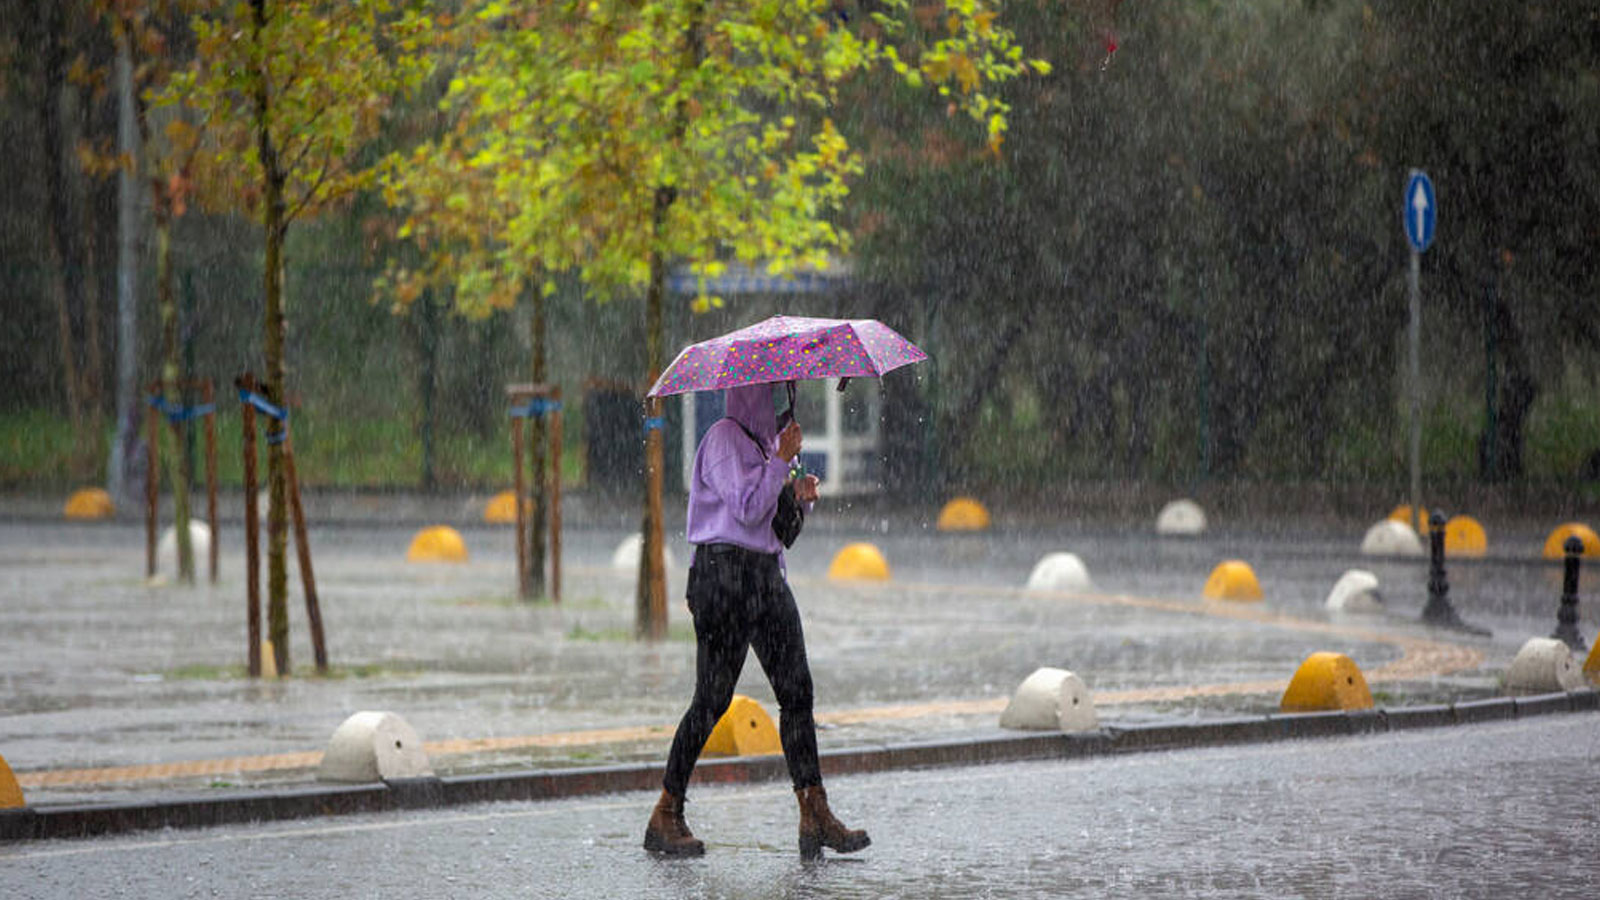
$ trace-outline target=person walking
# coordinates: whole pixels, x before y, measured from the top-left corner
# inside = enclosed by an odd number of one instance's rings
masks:
[[[729,706],[749,649],[753,648],[779,703],[781,745],[799,805],[798,841],[801,858],[818,859],[824,846],[844,854],[865,848],[871,841],[865,831],[848,829],[830,811],[820,772],[813,714],[813,687],[797,605],[785,577],[782,549],[797,536],[806,508],[817,499],[818,479],[812,475],[791,478],[791,467],[802,445],[801,429],[792,419],[792,390],[787,424],[780,431],[770,383],[731,388],[725,392],[727,415],[709,428],[696,453],[688,496],[687,539],[694,547],[686,595],[697,635],[696,683],[692,702],[679,723],[667,760],[662,792],[645,829],[644,848],[667,855],[702,855],[705,845],[690,832],[684,817],[687,784],[706,740]]]

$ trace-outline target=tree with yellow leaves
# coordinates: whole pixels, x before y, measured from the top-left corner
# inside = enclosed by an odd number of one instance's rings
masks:
[[[402,303],[420,294],[422,284],[448,281],[463,309],[480,311],[551,293],[558,274],[573,273],[597,299],[644,295],[648,386],[664,367],[663,309],[669,264],[686,264],[701,277],[715,276],[732,259],[781,275],[849,250],[849,236],[833,219],[862,163],[834,119],[843,84],[885,70],[911,85],[929,87],[975,121],[989,148],[999,151],[1008,108],[995,89],[1028,70],[1046,73],[1046,63],[1027,59],[989,1],[839,0],[474,0],[462,13],[451,46],[465,48],[441,106],[452,119],[447,134],[395,162],[388,183],[391,201],[411,212],[404,229],[429,251],[425,265],[391,272],[386,285]],[[636,630],[642,638],[661,639],[667,631],[661,527],[663,449],[658,415],[646,416],[646,492]],[[721,302],[702,290],[693,302],[699,311]]]
[[[262,223],[265,248],[263,268],[265,387],[272,401],[283,406],[287,397],[287,303],[283,289],[285,237],[291,222],[314,216],[375,181],[375,172],[364,163],[363,153],[379,135],[393,102],[416,87],[434,61],[423,40],[433,28],[427,4],[417,0],[198,0],[190,23],[197,49],[191,65],[174,72],[155,102],[183,107],[194,126],[169,129],[170,140],[195,145],[189,177],[198,201],[216,209],[249,213]],[[289,673],[286,591],[287,491],[280,423],[268,427],[268,630],[279,674]]]

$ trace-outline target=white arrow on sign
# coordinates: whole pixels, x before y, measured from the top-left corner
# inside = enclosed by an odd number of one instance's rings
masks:
[[[1425,235],[1426,212],[1429,205],[1422,183],[1417,182],[1411,202],[1416,218],[1416,234],[1419,241],[1423,239]]]

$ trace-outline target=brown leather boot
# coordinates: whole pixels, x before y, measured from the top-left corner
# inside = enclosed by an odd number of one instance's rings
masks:
[[[817,859],[821,857],[821,848],[825,846],[840,853],[848,853],[860,850],[870,845],[871,840],[865,831],[848,829],[831,814],[824,788],[820,784],[796,790],[800,811],[799,836],[799,848],[802,859]]]
[[[686,798],[673,795],[663,790],[650,818],[645,834],[643,845],[647,850],[668,855],[685,856],[698,856],[704,854],[704,843],[693,836],[686,824],[683,812]]]

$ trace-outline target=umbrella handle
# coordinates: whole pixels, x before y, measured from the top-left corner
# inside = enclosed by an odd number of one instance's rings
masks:
[[[839,381],[835,391],[842,393],[845,389],[851,379],[849,376],[844,376],[839,379]]]

